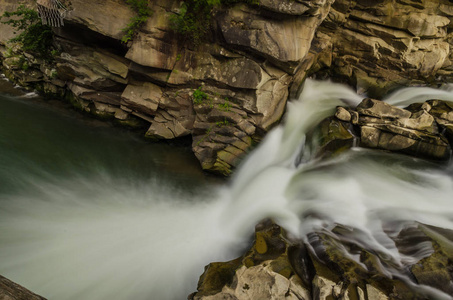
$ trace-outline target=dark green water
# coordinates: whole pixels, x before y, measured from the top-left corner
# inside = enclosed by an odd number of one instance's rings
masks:
[[[196,289],[198,277],[209,262],[228,260],[240,256],[258,221],[271,216],[282,226],[301,238],[314,231],[329,230],[339,223],[367,234],[354,236],[358,245],[365,246],[370,253],[382,253],[382,257],[403,268],[408,261],[418,261],[431,251],[430,245],[417,248],[413,257],[401,256],[395,244],[390,241],[383,225],[402,221],[417,222],[453,230],[451,198],[453,194],[452,164],[439,168],[397,155],[355,148],[331,161],[312,161],[296,164],[307,130],[335,111],[343,98],[358,103],[361,99],[351,89],[330,83],[307,80],[300,99],[290,104],[285,123],[275,128],[239,168],[227,187],[203,174],[189,149],[149,143],[128,132],[76,114],[57,105],[51,105],[19,92],[0,80],[0,274],[13,280],[50,299],[147,299],[184,299]],[[452,299],[449,295],[433,289],[418,287],[424,295],[437,295],[428,299]],[[399,278],[406,275],[394,267],[383,270]],[[419,95],[416,89],[409,94]]]
[[[201,171],[198,162],[189,149],[151,142],[141,139],[138,135],[83,116],[54,102],[49,104],[36,97],[27,96],[12,88],[8,82],[0,80],[0,193],[13,193],[30,187],[30,176],[37,178],[50,180],[80,176],[88,177],[105,173],[115,180],[130,180],[139,184],[145,184],[149,180],[159,180],[173,183],[187,192],[192,193],[209,180]]]
[[[215,209],[206,207],[204,203],[213,203],[213,195],[222,182],[203,173],[190,148],[146,141],[137,134],[82,115],[58,101],[44,101],[32,93],[27,94],[15,88],[7,81],[0,79],[0,274],[23,285],[48,299],[150,299],[151,294],[160,299],[183,299],[196,288],[196,283],[206,264],[221,257],[212,256],[221,248],[223,237],[204,225]],[[176,280],[178,288],[168,289],[164,285]]]

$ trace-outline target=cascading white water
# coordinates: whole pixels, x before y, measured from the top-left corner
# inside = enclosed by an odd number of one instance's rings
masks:
[[[77,170],[63,176],[47,172],[46,168],[38,165],[18,175],[10,170],[0,169],[12,176],[11,184],[21,180],[20,189],[0,189],[0,273],[51,299],[183,299],[196,288],[196,282],[205,265],[212,261],[232,259],[243,249],[257,222],[266,217],[273,217],[278,223],[303,239],[310,232],[320,230],[328,232],[337,224],[359,229],[361,233],[353,236],[357,243],[376,252],[396,266],[416,261],[432,252],[430,245],[418,245],[414,256],[401,255],[388,237],[389,232],[398,233],[398,228],[386,228],[393,221],[416,221],[452,229],[453,206],[449,202],[453,194],[452,167],[439,168],[415,159],[356,148],[333,160],[321,162],[306,159],[298,165],[298,156],[303,153],[306,132],[323,118],[333,113],[335,106],[348,102],[355,105],[362,99],[344,86],[307,80],[300,99],[289,104],[284,124],[275,128],[241,166],[228,186],[200,186],[198,192],[188,194],[178,189],[175,183],[159,180],[159,173],[143,180],[133,177],[128,179],[127,164],[122,177],[98,167],[88,172]],[[448,295],[421,287],[438,298],[451,299]],[[398,268],[389,268],[385,271],[392,277]],[[401,103],[408,103],[410,99],[402,99],[403,93],[398,96]],[[0,150],[8,147],[0,142]],[[16,160],[23,159],[8,152]]]

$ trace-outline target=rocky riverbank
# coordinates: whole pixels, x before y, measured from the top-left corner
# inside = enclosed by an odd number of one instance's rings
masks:
[[[235,299],[346,299],[357,300],[416,299],[444,299],[426,287],[433,287],[449,295],[453,294],[451,266],[452,250],[451,243],[453,236],[451,231],[416,223],[410,224],[392,239],[401,254],[417,251],[417,247],[428,244],[430,249],[423,259],[407,266],[392,266],[392,261],[386,261],[384,254],[371,251],[363,245],[358,245],[349,238],[357,234],[356,230],[339,225],[330,232],[315,232],[308,235],[305,242],[289,238],[285,230],[270,220],[265,220],[256,226],[254,243],[247,253],[237,259],[227,262],[209,264],[200,278],[197,292],[188,297],[194,300]],[[408,277],[393,277],[388,271],[390,266]],[[422,284],[425,288],[417,287],[415,283]]]
[[[452,80],[453,68],[451,20],[453,13],[453,3],[446,0],[419,1],[361,0],[278,1],[261,0],[259,5],[238,3],[232,6],[218,6],[212,12],[211,27],[205,41],[197,45],[189,43],[172,29],[171,18],[181,14],[179,1],[156,0],[149,3],[150,16],[131,41],[125,44],[121,42],[126,27],[136,13],[122,0],[91,1],[73,0],[65,16],[65,27],[53,28],[55,52],[51,60],[40,58],[7,41],[13,36],[11,28],[0,24],[0,51],[3,69],[7,76],[21,85],[50,95],[68,99],[82,111],[132,127],[145,129],[145,136],[152,139],[172,139],[191,136],[193,150],[204,170],[228,175],[247,151],[281,120],[287,101],[297,97],[304,80],[309,76],[344,82],[370,97],[377,98],[401,86],[419,85],[434,86]],[[246,254],[230,262],[209,264],[201,278],[197,292],[190,297],[194,299],[287,299],[426,299],[426,294],[413,289],[412,282],[433,287],[451,295],[452,235],[449,231],[415,222],[392,238],[400,253],[415,251],[409,245],[421,243],[430,245],[431,249],[421,260],[404,266],[400,271],[413,281],[390,276],[383,271],[379,254],[357,244],[344,242],[354,229],[338,226],[329,234],[321,232],[308,234],[308,242],[289,238],[284,229],[271,221],[264,221],[257,226],[254,244]],[[453,106],[436,99],[401,109],[367,97],[356,109],[339,107],[335,115],[324,121],[311,134],[316,157],[328,157],[355,145],[408,154],[428,159],[446,161],[450,159],[453,139]],[[0,13],[17,9],[17,1],[0,0]],[[36,3],[25,1],[32,8]]]
[[[239,3],[232,6],[216,6],[212,12],[211,29],[203,42],[195,46],[172,30],[171,17],[181,14],[179,1],[152,1],[149,5],[151,15],[132,40],[125,44],[121,42],[126,27],[135,13],[124,1],[112,0],[102,3],[72,0],[65,15],[65,27],[54,28],[56,50],[52,62],[41,60],[6,42],[13,36],[11,28],[1,24],[0,45],[4,71],[19,84],[61,97],[64,95],[82,110],[129,126],[145,128],[147,137],[154,139],[173,139],[186,136],[192,136],[192,148],[203,169],[227,175],[248,150],[258,141],[281,119],[287,100],[296,96],[305,77],[329,78],[348,83],[362,93],[377,97],[397,87],[411,85],[430,85],[449,80],[453,71],[450,47],[450,19],[453,14],[453,4],[446,0],[421,2],[407,1],[314,1],[292,0],[278,1],[262,0],[259,5]],[[0,0],[0,13],[16,9],[19,3],[11,0]],[[30,0],[25,2],[32,7],[36,4]]]

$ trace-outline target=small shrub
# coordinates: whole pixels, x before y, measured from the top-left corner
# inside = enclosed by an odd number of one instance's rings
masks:
[[[173,15],[171,18],[172,28],[182,36],[191,41],[196,45],[200,44],[201,42],[206,36],[209,30],[212,11],[215,7],[223,4],[225,5],[229,5],[237,3],[244,3],[254,5],[259,4],[259,0],[184,0],[181,7],[178,15]]]
[[[22,49],[27,52],[29,52],[43,58],[50,58],[51,56],[50,52],[53,48],[53,34],[51,28],[47,25],[43,25],[39,16],[38,12],[23,5],[20,5],[16,11],[12,12],[5,12],[0,18],[0,19],[3,24],[7,24],[11,26],[15,29],[15,33],[21,31],[18,35],[10,40],[10,42],[18,42],[22,44]],[[5,21],[2,19],[9,19]]]
[[[125,33],[121,40],[124,43],[126,43],[133,39],[137,32],[143,25],[151,15],[152,13],[148,6],[148,0],[126,0],[126,3],[135,11],[137,15],[131,18],[129,23],[123,30]]]
[[[218,105],[220,110],[227,112],[230,110],[231,106],[229,102],[229,99],[227,98],[225,98],[225,102]]]
[[[200,104],[205,100],[209,99],[208,95],[205,92],[201,91],[201,87],[200,87],[195,90],[194,91],[192,96],[193,98],[193,103],[196,104]]]
[[[24,71],[27,71],[29,68],[30,67],[28,63],[26,62],[25,62],[21,65],[21,69]]]

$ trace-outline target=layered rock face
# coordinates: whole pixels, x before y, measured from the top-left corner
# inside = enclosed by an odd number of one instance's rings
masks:
[[[398,1],[382,0],[376,1],[360,0],[356,1],[346,0],[337,0],[332,6],[330,13],[317,33],[315,40],[319,47],[313,51],[321,57],[316,63],[315,70],[323,69],[326,74],[357,87],[359,91],[378,98],[389,91],[402,86],[415,85],[422,85],[444,81],[451,81],[452,72],[451,33],[451,20],[453,9],[451,1],[445,0],[419,1]]]
[[[450,19],[453,14],[453,4],[448,0],[416,1],[285,0],[281,1],[261,0],[259,5],[238,4],[215,8],[211,22],[212,31],[205,43],[194,47],[171,29],[170,19],[179,13],[180,1],[155,0],[148,4],[153,14],[128,44],[120,43],[124,30],[136,13],[122,0],[95,1],[73,0],[69,9],[65,14],[65,27],[55,29],[57,48],[61,50],[55,54],[55,61],[50,63],[22,53],[11,45],[5,46],[12,33],[11,29],[1,24],[0,42],[2,46],[3,65],[10,77],[15,77],[20,84],[62,96],[69,91],[74,105],[100,117],[113,119],[122,124],[146,129],[146,136],[155,139],[170,139],[191,136],[193,141],[192,148],[204,169],[227,175],[244,154],[282,117],[287,99],[296,96],[306,76],[330,77],[337,81],[346,82],[371,96],[378,96],[399,86],[426,84],[449,80],[452,75],[450,45]],[[0,12],[14,10],[19,5],[14,0],[0,0]],[[26,4],[33,6],[35,1],[29,0]]]
[[[34,85],[41,80],[42,90],[49,92],[62,92],[60,88],[69,90],[73,95],[71,99],[77,107],[101,117],[112,118],[123,124],[134,126],[147,126],[146,137],[158,139],[172,139],[191,135],[193,140],[192,148],[204,169],[227,175],[244,153],[250,149],[254,140],[259,140],[282,116],[295,73],[308,53],[316,30],[329,12],[331,1],[263,1],[259,7],[239,4],[233,7],[220,7],[214,11],[213,25],[214,33],[210,43],[190,47],[171,29],[170,18],[179,12],[179,1],[151,1],[149,5],[152,15],[130,43],[126,45],[120,43],[125,28],[135,14],[122,0],[97,1],[73,0],[65,18],[66,26],[55,30],[56,43],[61,50],[52,67],[43,67],[45,62],[31,60],[26,62],[34,69],[43,71],[30,78],[15,65],[11,58],[4,60],[4,66],[10,70],[16,70],[18,80],[24,85]],[[2,6],[2,8],[13,10],[15,5]]]
[[[315,150],[315,156],[329,156],[351,147],[355,144],[364,147],[408,154],[415,157],[440,161],[447,161],[451,158],[453,138],[452,134],[453,120],[453,103],[444,101],[433,100],[411,105],[405,109],[396,107],[381,101],[367,98],[362,101],[355,109],[348,109],[344,107],[338,107],[335,116],[324,120],[314,131],[312,138]]]

